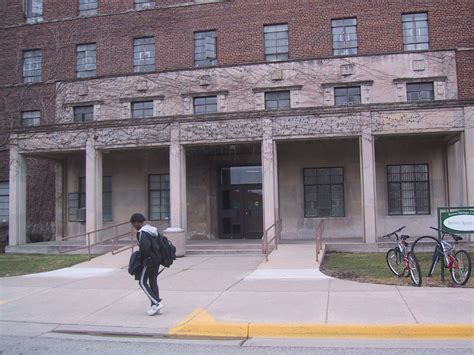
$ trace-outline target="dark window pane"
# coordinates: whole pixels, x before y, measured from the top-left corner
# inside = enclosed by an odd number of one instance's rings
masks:
[[[305,214],[305,217],[333,217],[344,216],[344,189],[343,168],[338,167],[336,168],[305,168],[303,173],[304,179]]]

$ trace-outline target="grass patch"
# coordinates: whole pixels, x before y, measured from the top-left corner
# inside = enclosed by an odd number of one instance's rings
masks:
[[[35,273],[50,271],[71,266],[88,260],[88,255],[51,255],[29,254],[0,254],[0,277],[14,276]]]
[[[330,252],[326,254],[321,270],[326,274],[341,279],[382,284],[399,285],[412,285],[411,277],[397,277],[390,271],[386,263],[385,253],[346,253]],[[431,265],[432,253],[417,253],[416,255],[420,265],[422,277],[422,286],[458,287],[452,280],[448,269],[445,269],[445,281],[441,282],[441,272],[440,263],[436,266],[435,274],[431,277],[426,276]],[[468,282],[464,287],[474,288],[474,283],[472,274]]]

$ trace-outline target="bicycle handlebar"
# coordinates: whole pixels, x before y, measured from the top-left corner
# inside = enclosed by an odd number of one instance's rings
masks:
[[[439,232],[443,233],[443,238],[445,234],[449,235],[454,238],[453,239],[457,240],[461,240],[464,239],[460,236],[450,232],[446,230],[441,229],[430,226],[430,228]]]
[[[394,231],[383,236],[382,238],[389,238],[393,235],[397,235],[397,233],[398,233],[406,227],[407,226],[403,226],[398,229]]]

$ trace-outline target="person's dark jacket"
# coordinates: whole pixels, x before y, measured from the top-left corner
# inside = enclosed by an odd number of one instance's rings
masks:
[[[161,260],[161,256],[159,251],[158,236],[158,230],[154,227],[147,224],[140,229],[137,234],[137,238],[139,246],[139,255],[140,260],[145,266],[149,266],[158,268]]]
[[[136,280],[139,280],[143,269],[143,265],[141,260],[140,259],[140,251],[136,251],[131,254],[131,255],[129,263],[128,271],[130,275],[134,276]]]

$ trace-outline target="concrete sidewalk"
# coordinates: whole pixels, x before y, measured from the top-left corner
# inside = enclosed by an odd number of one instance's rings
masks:
[[[462,288],[439,288],[366,284],[330,278],[320,273],[314,258],[313,245],[283,245],[272,254],[267,264],[262,256],[191,256],[178,259],[172,267],[164,271],[159,277],[160,295],[165,306],[163,315],[150,317],[145,314],[149,304],[137,283],[127,272],[129,252],[113,256],[108,254],[71,268],[45,273],[0,279],[0,321],[2,334],[7,334],[10,330],[25,324],[45,324],[50,331],[61,332],[153,336],[230,337],[234,338],[267,337],[354,338],[473,339],[474,290]],[[409,281],[399,279],[402,284]]]

